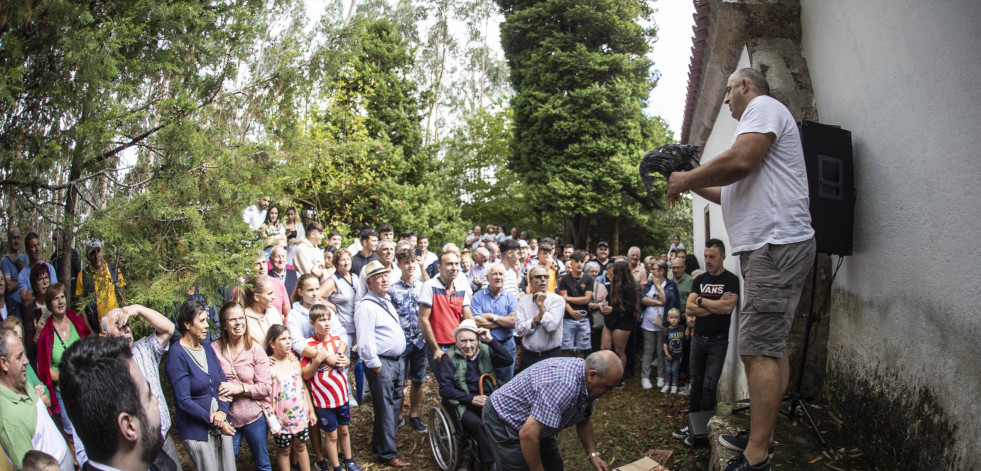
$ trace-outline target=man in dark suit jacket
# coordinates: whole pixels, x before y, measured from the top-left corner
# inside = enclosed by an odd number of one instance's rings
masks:
[[[90,336],[78,341],[67,350],[61,362],[61,388],[63,392],[66,412],[76,426],[75,431],[84,445],[89,459],[82,469],[96,471],[110,469],[125,471],[143,471],[148,469],[173,470],[177,466],[162,449],[164,440],[160,432],[160,414],[156,397],[133,358],[128,341],[123,338]]]
[[[290,299],[289,303],[292,304],[292,299],[298,278],[296,271],[287,264],[287,252],[283,246],[277,245],[272,248],[270,255],[270,261],[272,268],[268,271],[268,275],[276,278],[283,282],[286,288],[287,295]]]

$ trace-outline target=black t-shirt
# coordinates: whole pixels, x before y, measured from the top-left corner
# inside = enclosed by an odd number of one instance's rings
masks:
[[[726,269],[719,276],[714,276],[707,272],[700,275],[693,280],[691,292],[709,300],[719,300],[725,292],[730,292],[739,295],[740,280],[736,275]],[[728,336],[730,325],[731,312],[726,314],[715,314],[696,318],[694,330],[695,335],[710,337],[719,336]]]
[[[594,280],[587,274],[583,273],[579,279],[575,279],[570,272],[561,278],[557,288],[560,292],[564,290],[567,296],[574,297],[581,297],[588,291],[593,291]],[[574,310],[588,310],[588,303],[578,304],[569,303]],[[566,311],[563,318],[567,319],[575,319]]]
[[[354,254],[352,260],[351,273],[360,274],[361,269],[366,265],[372,261],[377,260],[377,253],[371,253],[367,258],[360,252]]]

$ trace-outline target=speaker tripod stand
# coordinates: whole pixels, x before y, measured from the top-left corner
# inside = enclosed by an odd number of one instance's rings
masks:
[[[789,410],[783,410],[779,412],[792,420],[798,418],[806,418],[814,431],[822,447],[826,447],[827,443],[804,401],[814,398],[802,392],[802,385],[804,369],[806,362],[812,325],[820,322],[820,313],[813,310],[814,306],[818,268],[818,255],[816,252],[813,264],[811,290],[808,308],[808,313],[802,350],[797,374],[795,390],[784,395],[782,402],[790,402]],[[747,405],[734,408],[732,412],[737,413],[751,408]]]

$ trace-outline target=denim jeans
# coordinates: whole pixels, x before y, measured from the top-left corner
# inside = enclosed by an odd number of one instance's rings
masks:
[[[236,433],[233,437],[233,447],[235,455],[238,455],[240,446],[243,436],[248,443],[251,451],[256,470],[267,471],[271,471],[271,465],[269,457],[267,440],[268,436],[268,430],[265,417],[261,414],[258,419],[251,423],[236,429]]]
[[[431,348],[427,342],[424,346],[427,362],[431,371],[433,372],[434,378],[439,367],[439,364],[434,361],[433,356],[434,351]],[[445,353],[450,347],[444,347],[440,346],[440,349]]]
[[[518,431],[505,423],[494,409],[490,400],[485,403],[482,415],[484,429],[486,433],[495,462],[498,471],[525,471],[529,469],[524,459],[521,449],[521,445]],[[564,471],[564,462],[558,445],[557,436],[548,438],[540,438],[539,443],[541,462],[546,471]]]
[[[415,344],[409,343],[401,356],[403,372],[403,377],[405,382],[411,381],[421,383],[425,381],[427,364],[427,354],[425,349],[416,346]]]
[[[706,410],[715,410],[717,401],[716,394],[718,382],[723,368],[728,346],[728,337],[709,338],[696,335],[692,337],[691,348],[690,367],[691,373],[690,412],[696,412]]]
[[[563,334],[561,347],[563,351],[589,352],[591,345],[591,332],[588,319],[585,318],[581,320],[567,319],[563,319],[562,324]]]
[[[679,369],[680,359],[676,356],[671,360],[665,359],[665,370],[663,378],[664,378],[665,382],[669,382],[673,381],[677,384]]]
[[[55,394],[57,401],[61,408],[61,412],[59,416],[60,420],[60,424],[64,433],[69,436],[74,435],[74,428],[69,418],[65,409],[64,402],[61,395],[59,390],[55,387]]]
[[[512,336],[505,341],[501,341],[502,346],[507,350],[512,360],[511,365],[503,368],[495,368],[495,376],[498,382],[498,386],[501,386],[511,380],[514,374],[514,363],[516,356],[516,345],[515,338]]]

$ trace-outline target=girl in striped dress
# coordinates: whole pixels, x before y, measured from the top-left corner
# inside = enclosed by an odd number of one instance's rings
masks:
[[[331,312],[326,306],[319,304],[311,307],[309,313],[311,324],[314,328],[314,335],[308,339],[307,345],[317,350],[314,358],[302,358],[301,365],[303,378],[307,381],[319,427],[327,433],[326,444],[326,452],[331,468],[335,470],[360,471],[359,467],[353,461],[348,426],[350,422],[350,409],[348,404],[349,388],[348,382],[343,370],[350,364],[349,360],[344,354],[347,344],[337,336],[331,335]],[[344,467],[341,466],[338,445],[343,453]]]

